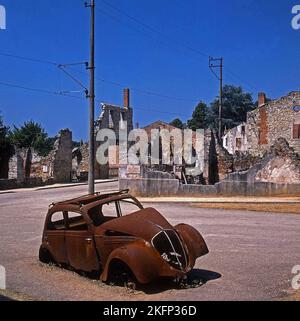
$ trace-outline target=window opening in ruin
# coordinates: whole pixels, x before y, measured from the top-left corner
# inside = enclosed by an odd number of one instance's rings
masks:
[[[293,139],[300,139],[300,123],[298,124],[294,124],[293,127]]]
[[[241,149],[242,145],[242,139],[241,138],[237,138],[236,141],[236,147],[239,149]]]
[[[109,129],[114,129],[113,115],[113,111],[111,110],[109,113]]]

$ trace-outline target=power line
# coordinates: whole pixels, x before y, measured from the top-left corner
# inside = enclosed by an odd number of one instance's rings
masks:
[[[132,91],[139,92],[148,95],[155,96],[167,99],[181,101],[194,102],[198,102],[202,99],[192,99],[175,97],[162,94],[156,92],[148,91],[133,87],[129,86]],[[115,82],[105,80],[100,78],[95,78],[102,82],[110,84],[116,86],[120,87],[124,87],[126,85]]]
[[[38,59],[32,58],[16,55],[4,53],[0,53],[0,57],[1,56],[12,58],[28,61],[37,63],[46,64],[54,66],[57,66],[58,64],[54,62],[51,61]]]
[[[176,43],[183,48],[184,48],[201,56],[204,58],[208,58],[211,56],[206,53],[200,51],[184,44],[181,42],[167,35],[166,35],[157,29],[149,25],[130,15],[128,13],[121,9],[113,5],[105,0],[101,0],[102,2],[113,9],[117,11],[131,20],[145,28],[167,39],[172,42]],[[132,26],[125,23],[121,20],[111,15],[104,11],[99,9],[103,13],[108,16],[112,19],[140,33],[142,33],[149,37],[164,44],[164,45],[168,45],[167,44],[159,40],[139,29],[135,28]],[[226,68],[228,73],[249,87],[250,90],[254,89],[257,91],[254,87],[233,72],[227,68]],[[181,53],[183,53],[182,50]]]
[[[161,93],[145,90],[138,88],[130,86],[116,82],[108,80],[106,80],[102,78],[96,77],[96,79],[104,83],[105,83],[122,88],[126,87],[130,87],[130,90],[137,92],[144,93],[142,94],[148,95],[155,96],[167,99],[180,101],[193,102],[198,102],[202,99],[195,99],[183,98],[167,95],[165,95]],[[72,68],[73,72],[74,71],[82,74],[85,73],[77,69]]]
[[[207,58],[209,57],[209,55],[191,47],[184,44],[176,39],[173,38],[167,35],[155,28],[149,25],[130,15],[128,13],[121,9],[104,0],[101,0],[103,3],[115,10],[119,12],[136,23],[153,32],[167,39],[172,42],[176,43],[180,46],[201,56]]]
[[[57,67],[68,67],[74,71],[78,72],[82,74],[86,74],[86,73],[77,69],[70,67],[72,66],[81,65],[85,63],[62,64],[57,63],[46,60],[32,58],[21,56],[11,54],[1,53],[0,52],[0,56],[3,56],[11,58],[24,60],[27,61],[45,64],[51,65]],[[180,101],[197,102],[201,99],[190,99],[186,98],[174,97],[170,95],[165,95],[160,93],[142,89],[138,88],[132,88],[131,86],[131,90],[142,93],[148,95],[155,96],[167,99]],[[124,87],[126,85],[111,81],[110,80],[106,80],[102,78],[96,77],[96,79],[102,82],[110,84],[116,86],[120,87]],[[62,68],[59,69],[62,70]]]
[[[97,11],[102,14],[117,22],[122,25],[126,26],[126,27],[131,29],[150,38],[156,42],[157,42],[166,47],[172,50],[175,50],[181,54],[185,56],[198,62],[198,58],[196,58],[192,56],[187,54],[187,52],[180,49],[175,44],[175,48],[173,44],[172,49],[168,43],[160,39],[159,39],[148,33],[143,30],[136,28],[131,25],[126,23],[122,20],[112,15],[101,9],[97,8]]]
[[[50,91],[50,90],[34,88],[26,86],[15,84],[0,81],[0,85],[2,86],[14,88],[25,90],[29,91],[42,93],[47,94],[63,96],[68,97],[80,99],[82,99],[82,97],[80,97],[68,94],[66,91]]]
[[[164,114],[176,116],[189,117],[191,117],[191,115],[183,114],[184,113],[171,112],[163,111],[151,108],[136,106],[132,106],[130,107],[134,110],[137,110],[151,112],[160,114]],[[107,104],[102,102],[104,101],[99,100],[96,101],[101,104]],[[109,105],[108,103],[107,105]]]
[[[51,65],[56,67],[61,66],[70,66],[81,65],[85,63],[64,64],[64,65],[48,60],[29,57],[18,55],[11,54],[0,52],[0,56],[16,59],[37,63]],[[180,101],[193,102],[197,102],[201,99],[192,99],[176,97],[162,94],[157,92],[131,87],[131,90],[142,93],[146,95],[150,95],[172,100]],[[234,78],[242,82],[247,88],[251,90],[258,91],[258,89],[248,82],[245,81],[239,76],[227,68],[227,67],[223,69],[225,73],[230,75]],[[102,82],[123,88],[126,85],[121,83],[115,82],[101,78],[96,77],[96,79]],[[84,74],[86,73],[75,68],[71,68],[75,71]],[[63,92],[57,94],[61,95],[66,96],[65,92],[62,91]],[[73,98],[77,98],[74,95]],[[34,90],[37,91],[39,90]]]
[[[86,98],[77,96],[71,95],[64,91],[51,91],[51,90],[35,88],[22,85],[9,83],[1,81],[0,82],[0,86],[2,86],[14,88],[33,92],[37,92],[45,94],[49,94],[54,95],[61,96],[69,98],[73,98],[82,100],[86,100]],[[155,113],[173,115],[181,116],[186,117],[190,117],[190,115],[172,112],[163,111],[150,108],[142,107],[139,106],[135,107],[134,105],[133,109],[136,110],[146,111]],[[96,103],[102,103],[104,102],[98,99]]]
[[[254,86],[248,82],[246,82],[243,80],[236,74],[227,68],[226,70],[225,68],[225,72],[229,74],[233,77],[245,84],[247,88],[248,87],[251,90],[258,91],[258,89]]]

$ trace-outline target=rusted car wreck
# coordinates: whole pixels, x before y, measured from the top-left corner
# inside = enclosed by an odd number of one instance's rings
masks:
[[[50,205],[45,224],[42,242],[39,254],[40,261],[44,263],[53,263],[79,271],[87,273],[97,273],[101,281],[106,282],[112,278],[120,278],[125,282],[136,282],[140,284],[147,284],[161,277],[173,278],[179,280],[185,278],[186,274],[194,267],[196,259],[208,253],[207,245],[199,232],[189,225],[181,224],[174,227],[154,208],[144,208],[140,202],[126,191],[120,191],[115,193],[90,195]]]

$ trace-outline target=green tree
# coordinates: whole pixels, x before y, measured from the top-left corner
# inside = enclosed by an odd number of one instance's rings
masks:
[[[253,110],[257,107],[253,101],[252,94],[250,93],[244,92],[241,86],[238,87],[230,85],[225,85],[223,88],[223,107],[222,111],[223,125],[223,131],[225,128],[229,129],[233,128],[246,121],[247,117],[247,113]],[[213,114],[213,120],[212,124],[214,128],[218,128],[219,103],[219,99],[217,99],[211,103],[211,110]]]
[[[0,141],[2,142],[7,138],[9,131],[9,127],[5,126],[4,123],[3,118],[0,114]]]
[[[202,129],[206,129],[210,127],[211,121],[211,112],[207,105],[203,102],[201,101],[196,107],[193,113],[192,117],[188,122],[188,127],[193,130]]]
[[[183,129],[187,126],[178,118],[174,119],[170,124],[170,125],[180,129]]]
[[[23,123],[25,124],[18,129],[15,125],[13,130],[10,135],[10,140],[12,144],[20,148],[34,149],[42,156],[47,156],[53,148],[53,139],[49,138],[47,133],[45,131],[41,126],[41,125],[32,121]]]
[[[12,147],[9,141],[9,127],[4,125],[3,117],[1,115],[0,118],[0,178],[8,178],[8,169],[9,171],[8,164],[9,158],[11,157],[12,153]]]

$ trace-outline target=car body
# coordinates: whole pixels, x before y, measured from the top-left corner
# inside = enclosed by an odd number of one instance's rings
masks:
[[[97,272],[103,282],[109,281],[111,273],[124,273],[123,268],[131,272],[137,282],[141,284],[147,284],[159,278],[164,277],[179,279],[184,277],[194,267],[196,259],[207,254],[208,250],[206,243],[198,231],[191,226],[184,224],[180,224],[174,227],[154,208],[143,208],[142,204],[126,190],[112,193],[90,195],[50,205],[45,223],[43,237],[39,255],[41,261],[45,263],[53,262],[61,266],[70,267],[75,270],[90,273]]]

